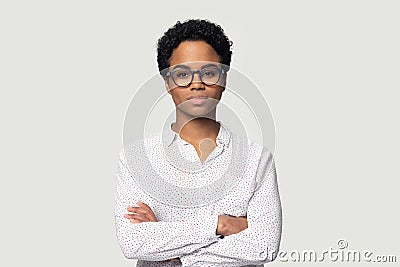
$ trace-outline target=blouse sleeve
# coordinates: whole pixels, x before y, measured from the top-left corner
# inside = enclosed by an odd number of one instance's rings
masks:
[[[126,258],[150,261],[161,261],[182,256],[217,241],[220,236],[216,234],[218,215],[212,216],[206,219],[203,218],[195,221],[171,222],[145,222],[134,224],[124,217],[124,214],[128,213],[127,208],[130,204],[133,196],[138,195],[140,188],[136,186],[134,181],[127,167],[125,158],[122,149],[120,156],[115,197],[115,213],[116,235],[123,253]]]
[[[279,196],[275,166],[272,154],[263,149],[256,176],[258,185],[249,203],[247,214],[248,228],[238,233],[227,236],[215,243],[199,249],[192,253],[180,257],[183,266],[231,266],[260,265],[272,261],[276,258],[279,249],[281,234],[282,221],[280,197]]]

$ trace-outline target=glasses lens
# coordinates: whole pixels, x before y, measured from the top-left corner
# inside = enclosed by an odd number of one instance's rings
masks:
[[[174,71],[172,77],[175,83],[179,86],[186,86],[191,82],[192,78],[192,74],[190,70],[186,69],[177,69],[175,70]]]
[[[201,80],[207,85],[215,85],[219,80],[220,76],[220,72],[218,68],[212,67],[210,68],[205,68],[201,70],[200,74],[201,76]]]

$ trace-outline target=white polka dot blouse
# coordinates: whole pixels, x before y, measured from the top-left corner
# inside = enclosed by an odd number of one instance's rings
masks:
[[[220,127],[216,141],[217,145],[208,156],[205,161],[201,162],[194,146],[182,139],[171,127],[167,127],[160,133],[123,147],[119,155],[115,208],[116,235],[123,253],[128,259],[138,259],[137,266],[260,266],[274,260],[279,250],[282,225],[282,212],[273,155],[263,146],[253,141],[242,138],[231,132],[226,125],[219,121]],[[246,216],[249,227],[238,233],[225,236],[217,235],[218,215]],[[159,221],[135,223],[124,217],[128,207],[137,206],[137,201],[145,202],[152,210]]]

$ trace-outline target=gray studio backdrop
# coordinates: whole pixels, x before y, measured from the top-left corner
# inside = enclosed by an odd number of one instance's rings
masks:
[[[157,71],[155,47],[157,38],[178,20],[193,18],[207,18],[221,25],[234,43],[233,66],[251,79],[265,95],[273,114],[276,130],[276,161],[283,211],[283,231],[281,249],[287,252],[313,250],[318,254],[347,243],[348,249],[363,251],[370,250],[376,255],[396,255],[400,261],[398,201],[399,177],[398,158],[400,129],[399,124],[400,16],[399,1],[165,1],[161,2],[106,1],[4,1],[0,5],[1,169],[1,229],[1,266],[134,266],[136,261],[124,259],[115,236],[113,212],[115,183],[119,151],[122,146],[123,119],[128,106],[136,90]],[[307,262],[294,262],[286,256],[287,261],[276,261],[272,265],[309,266]],[[323,265],[338,264],[326,259]]]

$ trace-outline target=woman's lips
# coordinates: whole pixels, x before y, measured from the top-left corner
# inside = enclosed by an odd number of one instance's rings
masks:
[[[201,105],[207,102],[208,98],[207,96],[192,96],[188,98],[189,102],[195,105]]]

